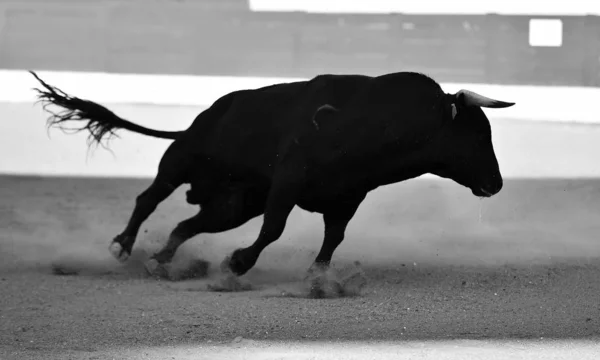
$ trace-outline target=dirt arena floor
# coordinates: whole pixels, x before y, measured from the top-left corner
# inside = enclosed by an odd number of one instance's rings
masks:
[[[295,358],[331,358],[305,345],[326,346],[340,358],[358,358],[351,346],[385,341],[373,355],[390,354],[390,359],[428,355],[437,358],[471,349],[498,359],[502,350],[512,359],[524,351],[520,341],[551,342],[546,358],[563,354],[575,354],[555,341],[587,341],[588,345],[577,345],[572,351],[599,351],[600,327],[600,180],[507,180],[503,191],[493,199],[480,200],[450,181],[418,180],[383,188],[373,193],[362,206],[333,260],[341,272],[359,261],[366,283],[357,296],[328,299],[308,299],[303,277],[321,243],[323,226],[319,216],[295,209],[282,238],[263,253],[256,267],[242,279],[254,289],[242,292],[212,292],[206,286],[219,281],[218,263],[233,249],[253,241],[261,222],[259,218],[234,231],[216,235],[200,235],[186,243],[175,259],[182,269],[193,258],[207,259],[212,265],[208,278],[177,281],[159,281],[146,276],[141,261],[162,243],[174,225],[196,210],[185,203],[184,187],[163,203],[145,224],[133,256],[125,266],[115,262],[106,249],[111,238],[121,230],[130,213],[135,196],[150,183],[148,179],[93,179],[16,177],[0,177],[0,359],[207,358],[281,358],[295,350]],[[57,266],[77,274],[54,275],[52,269]],[[443,341],[434,347],[427,347],[429,341]],[[513,345],[492,346],[507,341]],[[443,343],[450,339],[463,342]]]

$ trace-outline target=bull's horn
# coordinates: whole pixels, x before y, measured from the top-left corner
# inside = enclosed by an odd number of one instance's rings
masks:
[[[489,98],[484,96],[468,90],[463,89],[456,93],[457,98],[463,97],[463,101],[465,106],[476,106],[490,108],[504,108],[509,107],[514,105],[515,103],[501,101]]]

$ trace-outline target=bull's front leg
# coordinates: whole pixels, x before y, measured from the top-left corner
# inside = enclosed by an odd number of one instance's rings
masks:
[[[249,247],[237,249],[232,253],[230,258],[226,258],[222,266],[224,270],[228,269],[236,275],[239,276],[243,275],[255,265],[262,251],[270,244],[279,239],[283,232],[289,215],[296,204],[297,197],[301,188],[300,176],[290,173],[286,176],[280,173],[274,182],[268,196],[265,208],[263,223],[257,240]]]
[[[347,226],[355,214],[359,206],[366,196],[366,194],[360,194],[336,203],[327,207],[323,214],[323,218],[325,226],[325,232],[322,246],[313,264],[308,270],[305,280],[310,282],[310,293],[311,297],[319,298],[326,297],[325,290],[326,286],[332,287],[338,296],[343,294],[345,291],[344,281],[338,282],[330,280],[327,274],[334,252],[344,239]]]

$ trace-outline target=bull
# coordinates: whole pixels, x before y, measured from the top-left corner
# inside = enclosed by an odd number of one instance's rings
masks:
[[[309,80],[277,84],[256,89],[234,91],[223,96],[198,115],[185,131],[163,131],[147,128],[123,119],[98,103],[71,96],[39,78],[35,72],[30,72],[45,89],[36,88],[38,98],[50,114],[47,125],[60,127],[71,121],[80,125],[76,130],[89,132],[89,144],[99,144],[115,135],[116,130],[123,129],[153,137],[173,140],[160,161],[156,175],[150,186],[137,196],[134,209],[123,231],[112,240],[108,249],[116,259],[124,263],[130,255],[141,225],[158,206],[181,185],[190,184],[186,202],[200,207],[197,214],[181,222],[172,230],[165,245],[148,259],[147,268],[153,274],[163,273],[179,247],[187,240],[201,233],[217,233],[234,229],[263,214],[262,226],[254,243],[248,247],[236,249],[222,264],[237,276],[243,275],[254,266],[263,250],[279,238],[294,207],[322,214],[325,227],[323,245],[310,268],[327,269],[336,249],[344,239],[347,226],[368,193],[382,186],[430,174],[449,179],[469,189],[477,197],[491,197],[502,189],[503,181],[493,146],[490,122],[481,108],[506,108],[515,104],[488,98],[466,89],[453,94],[445,93],[436,81],[423,74],[411,72],[397,72],[374,77],[361,75],[319,75]],[[56,113],[46,107],[51,104],[61,107],[63,111]]]

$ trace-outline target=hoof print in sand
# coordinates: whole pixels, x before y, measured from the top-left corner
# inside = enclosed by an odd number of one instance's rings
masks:
[[[314,299],[331,299],[347,297],[359,296],[367,283],[367,279],[362,270],[357,266],[361,265],[356,262],[354,267],[344,269],[346,270],[330,268],[326,270],[318,269],[309,270],[308,274],[303,281],[282,286],[278,286],[276,294],[271,294],[267,296],[272,297],[305,298]]]
[[[216,284],[208,284],[206,288],[210,291],[219,292],[235,292],[248,291],[252,290],[252,286],[250,284],[242,282],[238,277],[232,274],[225,274]]]
[[[173,281],[178,281],[202,278],[206,277],[209,271],[210,263],[204,260],[198,259],[192,260],[186,263],[185,266],[169,264],[160,264],[154,259],[148,261],[145,265],[146,270],[149,275],[158,279],[165,279]]]
[[[77,275],[80,273],[81,269],[68,265],[56,263],[55,263],[51,265],[52,274],[62,276],[70,276]]]
[[[210,264],[209,262],[201,259],[194,259],[189,262],[184,268],[180,268],[176,267],[172,268],[168,275],[170,280],[176,281],[205,278],[207,276],[208,276]]]
[[[308,277],[308,297],[313,298],[338,298],[343,297],[358,296],[366,284],[366,279],[362,271],[355,269],[350,274],[341,274],[333,269],[330,269],[326,271],[318,272]]]
[[[207,290],[211,291],[220,292],[232,292],[249,291],[253,289],[251,285],[243,282],[229,269],[228,265],[230,257],[226,257],[221,264],[221,274],[217,282],[217,283],[207,285]]]

